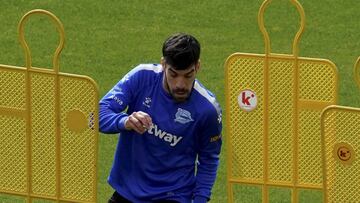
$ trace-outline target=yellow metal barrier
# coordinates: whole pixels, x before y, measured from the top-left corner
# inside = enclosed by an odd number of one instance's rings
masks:
[[[38,9],[29,12],[23,16],[18,27],[20,42],[24,50],[26,61],[26,67],[18,67],[6,65],[0,65],[0,178],[0,193],[25,197],[27,202],[31,202],[35,199],[41,199],[54,201],[79,202],[96,202],[97,186],[98,115],[98,89],[96,84],[90,77],[68,74],[59,72],[59,57],[64,45],[64,31],[63,26],[56,16],[47,11]],[[24,25],[30,16],[40,14],[50,17],[55,24],[60,35],[60,41],[53,58],[53,69],[44,69],[32,67],[30,50],[24,38]]]
[[[354,72],[353,75],[354,73],[354,78],[360,90],[360,58],[359,56],[355,64],[354,68]]]
[[[227,185],[229,202],[234,202],[234,185],[252,185],[261,189],[262,202],[267,202],[271,199],[269,191],[275,188],[282,188],[291,192],[291,202],[299,202],[299,191],[303,189],[322,190],[321,140],[320,117],[323,108],[337,102],[338,82],[338,75],[336,67],[331,61],[320,59],[299,57],[299,41],[305,26],[305,15],[302,7],[297,0],[290,0],[300,14],[301,21],[300,28],[293,41],[292,55],[271,53],[270,40],[264,25],[264,13],[271,0],[265,0],[259,9],[258,20],[260,29],[264,37],[265,45],[265,54],[235,53],[226,60],[225,69],[226,121],[227,146]]]
[[[360,201],[360,160],[359,162],[360,153],[360,108],[356,108],[332,105],[323,111],[321,119],[323,160],[324,188],[325,193],[324,198],[325,203],[354,203]],[[355,75],[355,79],[360,89],[360,56],[355,65],[354,71]]]

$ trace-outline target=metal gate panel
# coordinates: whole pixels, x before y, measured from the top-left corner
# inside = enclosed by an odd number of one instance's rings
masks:
[[[26,192],[26,144],[25,140],[26,128],[26,119],[22,116],[24,115],[22,111],[13,112],[14,109],[25,109],[25,76],[20,72],[0,68],[0,79],[1,83],[0,94],[0,126],[9,126],[9,128],[1,128],[0,133],[0,172],[0,186],[3,190],[19,192]]]
[[[33,10],[24,15],[19,24],[20,41],[25,51],[26,63],[26,68],[6,65],[0,65],[0,153],[0,193],[24,197],[28,203],[36,199],[40,199],[53,201],[80,202],[96,202],[97,186],[97,158],[98,136],[98,89],[96,84],[90,77],[68,74],[59,72],[59,56],[64,44],[64,31],[61,22],[50,12],[43,10]],[[55,23],[60,34],[60,42],[53,59],[53,70],[31,67],[31,54],[24,38],[24,24],[29,17],[35,14],[43,14],[51,18]]]
[[[98,122],[97,118],[98,100],[98,90],[93,85],[94,83],[89,81],[88,78],[77,78],[70,76],[60,76],[61,119],[60,126],[62,138],[61,143],[62,148],[61,153],[61,193],[65,199],[91,200],[95,202],[97,182],[97,167],[96,169],[97,161],[97,148]],[[82,115],[84,120],[82,120],[83,129],[78,130],[69,128],[67,120],[74,110],[84,113]]]
[[[332,62],[324,59],[298,57],[298,43],[304,28],[304,13],[302,7],[296,0],[291,0],[301,15],[301,26],[294,39],[293,46],[293,55],[271,53],[270,40],[263,24],[263,14],[270,1],[264,1],[259,12],[259,24],[265,40],[265,54],[235,53],[228,58],[225,65],[226,124],[227,140],[228,194],[230,203],[234,201],[233,188],[235,184],[246,184],[257,185],[262,188],[262,202],[269,202],[269,188],[283,187],[291,190],[292,202],[298,202],[299,189],[311,189],[322,190],[321,142],[320,117],[323,108],[337,102],[338,75],[336,67]]]
[[[228,173],[230,169],[230,179],[242,177],[244,180],[258,182],[256,181],[262,182],[263,178],[263,139],[262,135],[264,130],[263,125],[259,124],[263,122],[264,111],[263,110],[263,72],[262,72],[264,61],[256,55],[250,55],[242,57],[230,57],[227,61],[227,73],[226,80],[227,88],[226,93],[231,94],[226,96],[227,107],[226,126],[227,140],[230,141],[227,146],[228,152]],[[249,113],[242,111],[238,106],[237,98],[240,90],[248,88],[245,84],[250,84],[253,91],[257,92],[258,98],[258,103],[257,110],[249,114]],[[240,126],[240,123],[246,123],[247,125]],[[231,67],[243,67],[241,68],[229,68]],[[242,166],[245,162],[247,167]],[[234,136],[236,135],[240,135],[240,132],[242,136]],[[237,147],[239,146],[248,146],[246,147]]]
[[[325,194],[324,197],[325,203],[341,203],[345,202],[352,203],[359,202],[360,198],[360,163],[359,159],[360,145],[360,132],[359,128],[360,124],[360,109],[351,107],[332,105],[327,108],[322,112],[321,119],[322,141],[323,167],[323,181]],[[354,68],[354,78],[360,90],[360,56],[356,62]]]
[[[341,203],[345,202],[352,203],[358,202],[360,198],[359,188],[360,184],[360,163],[359,159],[360,143],[360,133],[359,129],[360,123],[360,109],[340,106],[330,106],[323,111],[322,118],[323,141],[324,171],[324,176],[325,202]]]

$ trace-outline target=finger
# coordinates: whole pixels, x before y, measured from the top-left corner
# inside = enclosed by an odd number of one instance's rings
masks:
[[[149,114],[148,114],[144,112],[140,112],[144,117],[145,118],[148,125],[149,128],[152,124],[152,119]]]
[[[129,124],[130,128],[134,130],[140,134],[144,133],[146,130],[143,126],[143,125],[135,116],[131,115],[130,115],[128,120],[129,122]]]
[[[138,113],[137,111],[136,117],[141,123],[142,124],[144,128],[148,129],[150,128],[152,124],[152,120],[150,116],[147,113],[139,111]]]
[[[151,119],[150,115],[146,114],[145,118],[146,118],[149,125],[150,128],[153,124],[152,121],[152,117]]]

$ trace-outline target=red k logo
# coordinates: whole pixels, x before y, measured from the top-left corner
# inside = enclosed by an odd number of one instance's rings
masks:
[[[241,109],[247,111],[251,111],[255,109],[257,105],[257,98],[255,92],[251,90],[247,89],[242,91],[241,91],[239,96],[238,97],[238,103]]]
[[[252,94],[249,96],[246,95],[246,92],[242,92],[242,103],[245,105],[250,105],[249,99],[252,97],[254,97],[254,94]]]

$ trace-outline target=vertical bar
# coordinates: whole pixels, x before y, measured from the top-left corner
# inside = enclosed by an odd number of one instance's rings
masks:
[[[226,139],[226,143],[228,148],[227,151],[226,158],[227,156],[226,164],[227,162],[227,185],[228,203],[232,203],[234,202],[233,191],[233,184],[230,180],[232,179],[232,152],[231,137],[230,113],[230,109],[226,109],[226,118],[225,116],[226,122],[226,126],[227,132],[230,136],[230,137]],[[226,107],[230,107],[230,99],[231,97],[229,85],[229,81],[230,75],[229,70],[231,67],[229,63],[229,57],[226,61],[225,68],[225,80],[226,78],[225,85],[225,93],[226,93],[225,97]]]
[[[298,201],[298,179],[299,179],[298,175],[299,171],[298,172],[299,148],[299,118],[299,107],[298,103],[299,99],[299,69],[298,58],[299,57],[295,56],[294,65],[294,94],[293,103],[294,101],[293,128],[294,128],[293,141],[293,181],[294,185],[292,191],[292,203],[297,203]]]
[[[99,147],[98,140],[98,136],[95,136],[96,149],[95,152],[95,158],[96,164],[95,162],[96,167],[94,168],[95,172],[95,176],[93,182],[94,180],[93,184],[94,188],[93,187],[94,195],[94,202],[98,201],[97,200],[97,190],[98,170],[98,162],[97,164],[98,158],[98,153]],[[95,126],[95,132],[100,132],[99,131],[99,112],[98,108],[95,107]],[[96,95],[95,101],[95,105],[96,107],[99,100],[98,90],[97,88],[95,93]],[[96,86],[95,80],[94,82],[94,86]],[[95,135],[99,135],[96,133],[95,133]]]
[[[228,196],[228,203],[232,203],[234,202],[233,191],[233,183],[228,180],[227,186]]]
[[[328,111],[329,111],[331,107],[327,107],[322,111],[321,116],[321,136],[322,154],[322,163],[323,181],[323,200],[325,203],[328,202],[328,196],[327,179],[328,179],[327,175],[327,161],[326,156],[327,146],[325,142],[326,142],[325,127],[325,123]]]
[[[355,63],[354,68],[353,75],[354,73],[354,78],[358,86],[359,89],[360,87],[360,57],[358,57]]]
[[[270,104],[269,99],[270,101],[269,88],[270,79],[269,60],[269,56],[267,53],[264,58],[264,124],[263,145],[263,153],[264,173],[264,182],[262,194],[263,194],[262,202],[264,203],[268,203],[269,201],[269,189],[267,183],[268,185],[269,179],[269,154],[268,156],[269,148],[269,108]]]
[[[26,114],[26,150],[27,158],[26,162],[27,170],[27,197],[26,201],[27,203],[31,203],[32,201],[31,195],[32,191],[32,144],[31,123],[31,80],[30,73],[29,69],[26,69],[25,74],[25,79],[26,105],[26,110],[25,108]]]
[[[293,43],[294,67],[294,78],[293,107],[294,105],[293,124],[294,131],[293,138],[293,180],[292,199],[292,203],[297,203],[299,200],[298,196],[299,174],[299,169],[298,171],[299,163],[299,107],[299,94],[300,90],[299,79],[300,75],[299,64],[298,55],[299,57],[299,47],[298,47],[301,36],[305,28],[305,15],[304,10],[301,5],[297,0],[291,0],[291,3],[295,6],[298,11],[300,15],[300,27],[298,31],[295,36]]]
[[[55,109],[56,135],[55,139],[56,139],[55,143],[56,153],[56,197],[57,201],[55,202],[60,202],[61,192],[61,133],[60,114],[60,87],[59,74],[60,73],[56,72],[55,77]]]
[[[269,36],[264,25],[264,13],[266,8],[271,2],[271,0],[265,0],[262,4],[259,10],[258,15],[258,24],[261,32],[263,33],[265,49],[264,64],[264,120],[263,144],[263,176],[264,182],[262,190],[262,203],[269,203],[269,190],[268,186],[269,178],[269,153],[268,155],[269,150],[268,145],[269,147],[269,113],[270,103],[269,99],[270,99],[269,91],[270,77],[269,56],[271,52],[271,46]]]

